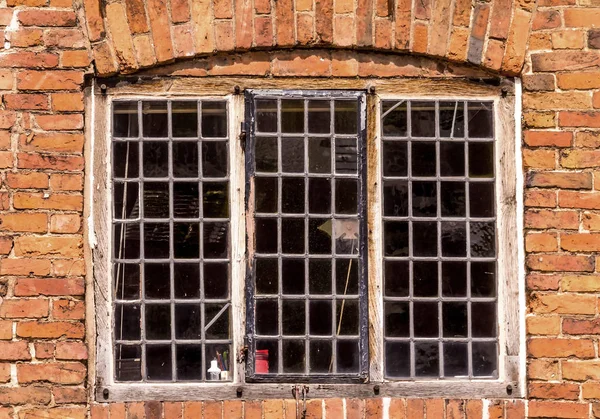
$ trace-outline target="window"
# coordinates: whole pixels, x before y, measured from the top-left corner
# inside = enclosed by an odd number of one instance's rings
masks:
[[[107,307],[107,322],[98,317],[99,394],[104,398],[126,399],[136,392],[159,388],[164,399],[180,397],[183,390],[190,398],[260,396],[263,390],[288,395],[281,383],[340,383],[345,396],[364,395],[366,383],[377,384],[383,395],[423,388],[426,395],[506,394],[506,385],[516,388],[520,367],[519,324],[518,319],[516,250],[515,213],[514,147],[508,105],[499,96],[419,97],[391,92],[372,94],[363,89],[327,90],[262,89],[251,83],[245,93],[195,97],[133,97],[120,94],[106,101],[109,139],[106,143],[109,172],[96,165],[99,184],[110,185],[108,203],[98,199],[95,231],[110,225],[112,233],[97,246],[111,248],[108,261],[98,252],[94,258],[98,305]],[[327,396],[328,386],[311,389],[311,397]],[[200,393],[189,390],[192,382],[205,389]],[[445,388],[446,382],[463,382],[464,386]]]

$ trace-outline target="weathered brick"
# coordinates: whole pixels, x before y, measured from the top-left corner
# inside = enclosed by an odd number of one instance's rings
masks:
[[[595,298],[593,295],[561,294],[536,292],[530,296],[529,302],[531,310],[536,313],[544,314],[545,313],[568,314],[595,314],[596,304]]]
[[[83,279],[78,278],[56,279],[45,279],[23,278],[18,278],[14,290],[15,296],[34,296],[41,295],[58,296],[79,295],[83,295],[85,291]]]
[[[595,355],[594,343],[592,340],[582,339],[570,339],[548,338],[535,338],[529,340],[527,347],[528,355],[537,358],[559,358],[575,357],[584,359],[587,358],[593,358]]]
[[[32,322],[21,322],[17,324],[17,336],[25,338],[55,339],[60,338],[66,338],[81,339],[84,335],[84,326],[82,323],[74,322],[63,322],[59,321],[51,322]]]

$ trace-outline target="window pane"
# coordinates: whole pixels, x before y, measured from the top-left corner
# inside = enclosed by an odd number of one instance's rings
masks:
[[[120,381],[200,381],[208,379],[206,372],[218,352],[222,368],[224,352],[231,353],[230,308],[229,223],[229,202],[227,120],[226,102],[189,100],[142,101],[140,140],[125,141],[120,138],[137,136],[133,126],[138,121],[137,102],[122,102],[113,112],[129,112],[128,117],[118,116],[113,118],[113,147],[113,218],[118,221],[113,228],[113,285],[116,301],[114,310],[115,332],[115,380]],[[199,126],[203,136],[211,140],[199,139]]]
[[[138,109],[138,102],[114,102],[113,107],[113,137],[137,137],[139,134]]]

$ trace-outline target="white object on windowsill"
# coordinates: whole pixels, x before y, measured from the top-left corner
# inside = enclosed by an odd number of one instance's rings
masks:
[[[217,361],[218,360],[214,359],[211,361],[211,365],[207,372],[209,373],[209,380],[220,380],[221,369],[218,366]]]

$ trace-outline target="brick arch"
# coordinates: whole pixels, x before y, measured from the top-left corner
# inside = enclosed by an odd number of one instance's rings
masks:
[[[422,54],[455,62],[475,65],[484,69],[509,75],[519,74],[523,66],[535,0],[244,0],[119,0],[108,2],[104,0],[83,0],[87,27],[97,73],[101,76],[133,73],[143,69],[185,58],[206,56],[218,52],[319,47]]]

